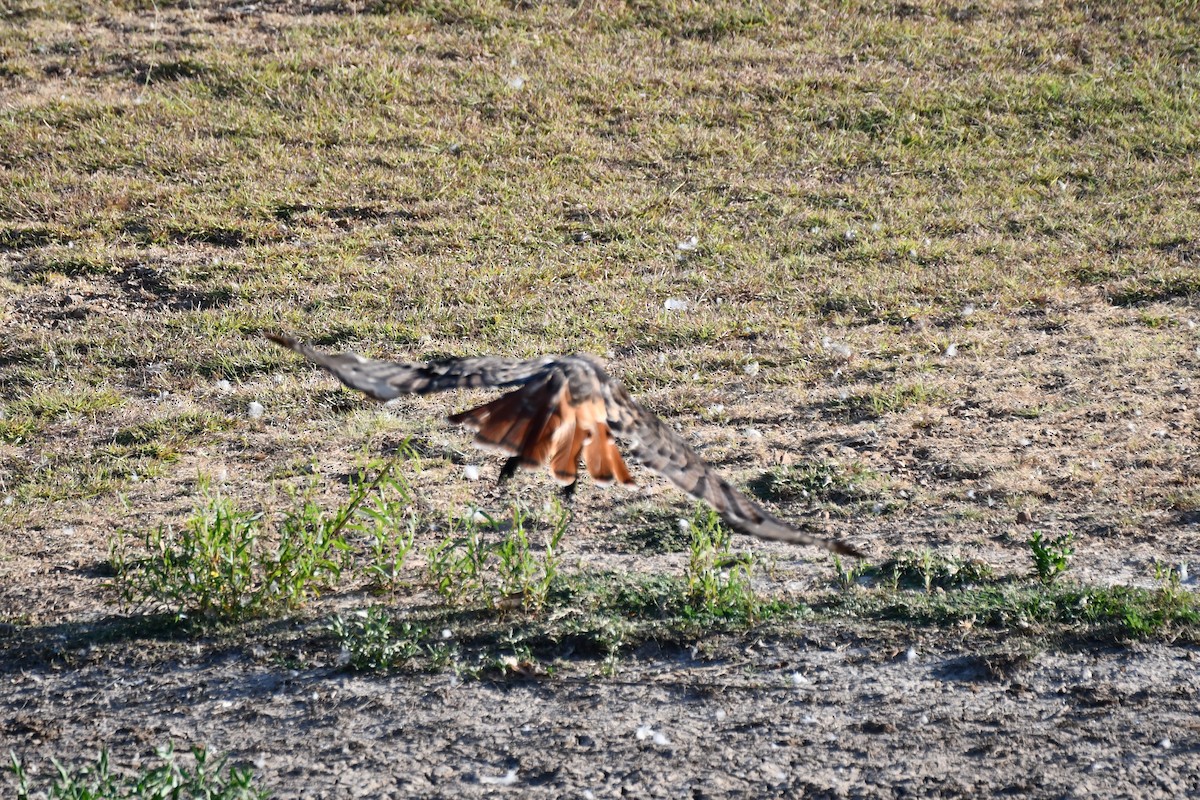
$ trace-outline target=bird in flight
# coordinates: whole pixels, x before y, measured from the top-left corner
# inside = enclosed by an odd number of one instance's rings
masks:
[[[301,355],[335,375],[346,386],[385,402],[406,394],[425,394],[459,388],[508,388],[512,390],[483,405],[449,416],[451,422],[474,430],[476,445],[508,454],[500,479],[508,478],[519,468],[548,467],[556,483],[573,488],[581,461],[597,484],[634,483],[616,442],[620,442],[631,459],[670,481],[692,497],[708,502],[732,529],[760,538],[821,547],[836,553],[861,557],[861,553],[842,541],[817,538],[780,521],[732,486],[696,454],[676,432],[632,398],[621,382],[611,377],[596,359],[587,355],[549,356],[527,360],[498,357],[447,358],[426,363],[377,361],[354,353],[326,353],[284,333],[266,333],[266,338]]]

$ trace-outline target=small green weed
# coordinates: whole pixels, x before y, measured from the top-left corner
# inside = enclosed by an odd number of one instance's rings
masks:
[[[860,394],[852,394],[831,403],[831,410],[853,416],[873,419],[914,406],[932,404],[945,399],[945,391],[920,383],[888,388],[879,387]]]
[[[452,518],[450,522],[450,532],[443,540],[429,548],[426,553],[428,577],[438,594],[447,602],[469,602],[485,592],[485,568],[490,555],[490,549],[484,539],[479,525],[473,517],[462,522],[462,533],[456,536],[456,521]]]
[[[462,535],[454,536],[455,521],[451,520],[451,534],[427,551],[429,578],[436,591],[448,602],[472,602],[480,600],[504,608],[515,606],[536,612],[543,609],[558,573],[559,561],[557,549],[569,521],[569,514],[561,505],[555,504],[550,521],[550,531],[540,555],[531,545],[527,531],[529,516],[518,507],[512,508],[510,521],[504,524],[476,511],[462,523]],[[498,542],[487,543],[483,535],[484,530],[506,527],[504,538]],[[496,583],[490,581],[493,560],[496,565]]]
[[[831,558],[835,573],[835,584],[839,591],[846,592],[858,585],[861,578],[877,573],[877,569],[864,560],[844,561],[840,556],[835,554]]]
[[[890,583],[893,589],[921,589],[927,593],[936,588],[944,589],[988,583],[994,580],[994,574],[989,566],[979,561],[967,560],[936,553],[928,548],[918,551],[905,551],[884,563],[878,570]]]
[[[879,476],[865,466],[858,464],[843,466],[835,462],[813,460],[771,469],[752,481],[749,487],[757,496],[774,501],[815,500],[826,500],[839,503],[870,499],[878,495],[871,485],[879,480]]]
[[[205,749],[197,747],[191,751],[194,768],[188,769],[178,762],[172,744],[156,749],[161,764],[130,776],[116,774],[112,771],[107,750],[102,750],[95,765],[83,767],[75,772],[54,760],[59,776],[45,789],[35,788],[21,761],[15,754],[10,754],[11,762],[8,768],[17,777],[17,800],[28,800],[32,797],[47,797],[54,800],[180,800],[187,798],[211,800],[261,800],[271,796],[268,792],[255,786],[252,770],[226,766],[226,758],[212,763]]]
[[[418,522],[413,512],[413,496],[409,486],[402,476],[389,471],[378,478],[370,502],[363,502],[358,509],[358,518],[347,527],[366,539],[367,557],[364,568],[376,589],[384,591],[394,591],[399,585],[403,565],[413,548]],[[366,484],[365,475],[360,475],[359,485]]]
[[[378,527],[390,512],[385,498],[377,491],[383,482],[390,480],[391,463],[387,464],[370,483],[364,479],[353,485],[350,501],[328,516],[313,501],[306,501],[274,522],[264,520],[262,514],[236,509],[228,499],[212,495],[179,532],[161,527],[141,539],[148,557],[131,561],[123,533],[110,544],[110,559],[116,574],[115,584],[123,603],[131,605],[149,604],[182,618],[192,616],[223,619],[242,619],[300,607],[314,594],[338,581],[344,569],[352,565],[351,547],[344,537],[345,529],[360,510],[364,513],[374,534],[381,535]],[[398,550],[391,550],[388,555],[401,560]],[[364,509],[360,508],[368,497],[374,500]],[[264,527],[273,528],[270,535],[264,535]]]
[[[1027,542],[1030,549],[1036,575],[1043,582],[1050,583],[1068,570],[1074,550],[1072,544],[1075,538],[1073,533],[1063,534],[1052,539],[1045,538],[1041,531],[1035,531]]]
[[[692,535],[688,562],[685,573],[686,595],[683,613],[685,617],[702,616],[725,618],[741,618],[752,620],[759,615],[760,602],[751,585],[752,556],[748,554],[734,554],[730,548],[730,532],[721,524],[719,516],[711,508],[698,506],[689,525]]]
[[[426,653],[428,649],[421,642],[428,637],[428,628],[406,622],[395,625],[386,609],[376,606],[355,612],[348,617],[335,615],[327,628],[339,642],[345,662],[355,670],[384,670],[400,665]]]

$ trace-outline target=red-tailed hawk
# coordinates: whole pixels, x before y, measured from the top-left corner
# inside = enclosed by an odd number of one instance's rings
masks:
[[[597,483],[634,483],[615,441],[622,442],[631,460],[666,478],[694,498],[708,501],[732,529],[761,538],[822,547],[833,552],[861,557],[858,551],[841,541],[820,539],[783,523],[733,487],[697,455],[671,428],[633,399],[621,383],[609,375],[595,358],[585,355],[549,356],[528,360],[494,357],[452,358],[423,363],[390,362],[366,358],[354,353],[327,354],[285,334],[265,333],[269,339],[300,354],[332,373],[345,385],[384,402],[406,394],[425,394],[453,389],[478,387],[515,389],[486,404],[449,416],[450,421],[475,430],[475,444],[510,455],[501,476],[509,476],[519,466],[531,469],[546,465],[557,482],[565,486],[574,485],[581,460]]]

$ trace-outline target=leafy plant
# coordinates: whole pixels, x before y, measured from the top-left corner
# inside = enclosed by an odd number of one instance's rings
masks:
[[[721,523],[718,515],[711,508],[698,506],[690,523],[692,536],[685,575],[686,581],[685,615],[690,616],[700,614],[718,617],[739,617],[754,618],[758,613],[760,603],[751,586],[752,557],[747,554],[734,554],[730,548],[730,533]]]
[[[412,513],[413,497],[410,488],[401,475],[389,473],[385,476],[381,475],[376,481],[370,502],[363,502],[358,508],[358,518],[350,527],[365,538],[367,546],[367,559],[364,570],[371,576],[374,586],[383,590],[394,590],[399,584],[402,567],[413,548],[418,521]],[[365,476],[360,476],[359,485],[366,483]]]
[[[558,572],[559,558],[557,550],[570,516],[561,505],[556,505],[550,523],[551,529],[541,554],[531,545],[527,531],[530,517],[518,507],[513,506],[510,520],[503,524],[488,515],[476,511],[464,521],[462,536],[453,536],[453,520],[451,534],[427,551],[429,577],[438,593],[449,602],[471,602],[479,599],[504,607],[516,606],[538,612],[544,607]],[[483,530],[506,528],[504,538],[494,543],[485,542]]]
[[[328,516],[310,499],[269,525],[261,513],[238,510],[229,499],[211,494],[179,532],[162,526],[141,539],[148,556],[131,559],[123,532],[110,545],[110,559],[116,574],[115,583],[122,601],[130,605],[146,605],[173,613],[179,618],[194,616],[219,619],[242,619],[302,606],[312,595],[337,582],[343,571],[353,563],[351,550],[343,532],[367,497],[373,495],[392,467],[384,467],[373,481],[355,483],[349,502]],[[264,525],[275,529],[265,536]]]
[[[12,753],[9,768],[17,778],[17,800],[44,796],[52,800],[123,800],[136,798],[140,800],[262,800],[271,796],[266,791],[255,787],[253,774],[249,769],[227,768],[225,757],[211,763],[207,751],[198,747],[191,749],[194,768],[188,769],[178,762],[172,744],[156,749],[161,764],[130,776],[119,775],[112,771],[107,750],[102,750],[95,765],[73,771],[54,760],[58,776],[45,791],[32,788],[30,777],[18,757]]]
[[[450,520],[451,530],[448,536],[427,551],[427,570],[430,580],[438,594],[449,603],[476,597],[483,592],[485,568],[491,552],[484,540],[479,525],[473,516],[463,522],[462,536],[455,536],[455,520]],[[485,520],[494,526],[494,521],[488,516]]]
[[[966,560],[937,553],[926,548],[918,551],[903,551],[879,567],[879,572],[890,580],[892,588],[919,588],[928,593],[935,588],[945,589],[991,582],[995,577],[990,567],[980,561]]]
[[[335,615],[327,628],[338,641],[348,665],[357,670],[384,670],[417,657],[426,651],[420,642],[428,636],[427,628],[407,622],[395,626],[385,608],[374,606],[346,617]]]
[[[832,561],[835,572],[835,583],[838,589],[843,592],[848,591],[858,584],[859,579],[876,571],[864,560],[844,561],[839,555],[833,554]]]
[[[1027,543],[1030,549],[1036,575],[1043,582],[1050,583],[1069,569],[1071,558],[1074,552],[1072,544],[1076,536],[1072,533],[1066,533],[1048,540],[1040,531],[1034,531]]]
[[[524,608],[539,612],[545,605],[550,588],[558,573],[559,557],[557,553],[558,546],[566,531],[569,515],[561,505],[556,504],[552,530],[546,541],[543,551],[540,557],[531,548],[525,528],[525,517],[517,507],[513,509],[513,524],[505,538],[494,548],[499,562],[500,591],[504,598],[519,598]]]

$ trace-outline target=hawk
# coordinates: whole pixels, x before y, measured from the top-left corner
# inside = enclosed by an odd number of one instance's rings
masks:
[[[616,442],[620,441],[631,459],[671,482],[691,496],[708,502],[732,529],[760,538],[821,547],[836,553],[862,557],[858,551],[844,542],[813,537],[782,522],[732,486],[696,454],[676,432],[632,398],[621,382],[610,376],[596,358],[587,355],[549,356],[527,360],[498,357],[447,358],[426,363],[381,361],[350,353],[326,353],[284,333],[266,333],[266,338],[301,355],[333,374],[345,385],[384,402],[406,394],[424,394],[460,388],[509,388],[514,389],[485,404],[450,416],[448,420],[474,430],[476,445],[508,454],[500,479],[509,478],[519,466],[528,469],[547,466],[554,480],[565,487],[575,486],[580,460],[597,484],[634,483]]]

